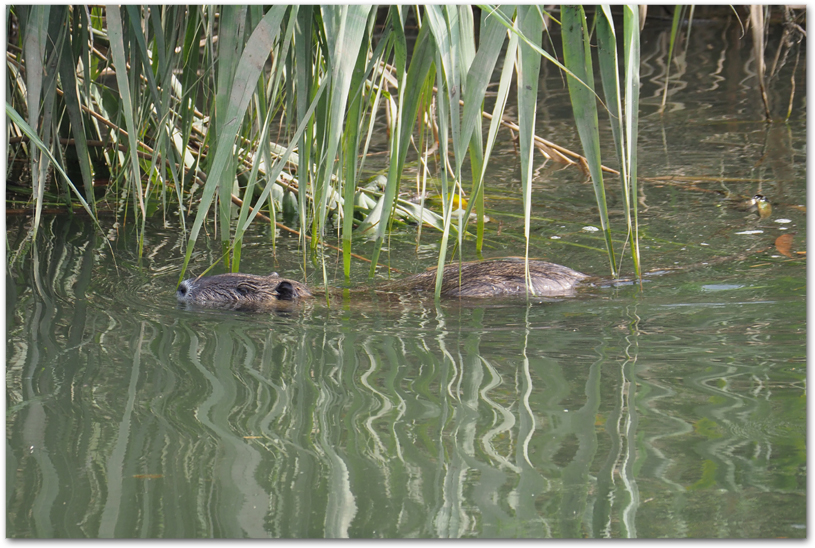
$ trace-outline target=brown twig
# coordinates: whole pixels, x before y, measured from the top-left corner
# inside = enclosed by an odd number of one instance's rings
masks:
[[[581,165],[587,165],[586,158],[566,148],[546,140],[536,135],[533,135],[535,144],[538,148],[555,161],[569,165],[573,165],[577,164],[580,169],[586,173],[581,167]],[[520,127],[516,124],[503,117],[500,124],[516,132],[520,132]],[[619,171],[601,165],[601,169],[606,172],[620,176]],[[492,121],[493,116],[485,111],[482,111],[482,117]],[[464,102],[460,98],[459,102],[461,106],[464,106]],[[434,91],[439,91],[434,86]],[[566,157],[571,155],[571,158]]]

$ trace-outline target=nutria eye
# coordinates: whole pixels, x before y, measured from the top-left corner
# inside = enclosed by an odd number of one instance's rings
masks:
[[[182,282],[178,289],[178,293],[181,297],[186,296],[187,292],[187,286],[186,282]]]

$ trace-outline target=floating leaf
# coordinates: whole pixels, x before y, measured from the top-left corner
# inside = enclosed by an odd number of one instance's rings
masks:
[[[783,255],[788,257],[793,258],[791,251],[791,247],[793,240],[793,234],[786,233],[780,236],[775,240],[775,244],[777,251]]]

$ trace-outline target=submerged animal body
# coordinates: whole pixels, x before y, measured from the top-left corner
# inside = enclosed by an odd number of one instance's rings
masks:
[[[576,284],[589,276],[564,266],[543,261],[529,261],[529,290],[527,294],[527,282],[524,259],[504,259],[462,263],[451,263],[444,267],[441,296],[445,297],[474,298],[512,296],[556,297],[573,295]],[[434,292],[435,288],[437,269],[433,269],[387,284],[384,289]]]
[[[589,276],[563,266],[543,261],[529,261],[529,285],[528,290],[524,259],[501,259],[458,264],[452,263],[444,267],[441,296],[449,298],[494,298],[518,296],[551,297],[570,296],[574,294],[576,285]],[[269,276],[260,276],[236,273],[189,279],[181,283],[177,291],[177,297],[180,302],[197,305],[236,309],[263,308],[289,304],[300,299],[313,296],[311,292],[303,283],[279,277],[276,273]],[[431,293],[435,290],[436,268],[382,285],[376,291],[391,292]]]

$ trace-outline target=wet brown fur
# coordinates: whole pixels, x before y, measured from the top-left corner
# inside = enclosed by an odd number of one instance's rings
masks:
[[[446,297],[475,297],[526,296],[527,292],[524,259],[506,259],[461,263],[451,263],[444,267],[441,296]],[[573,295],[575,284],[588,276],[564,266],[542,261],[529,261],[530,284],[529,293],[532,296],[552,297]],[[382,289],[392,291],[401,290],[433,292],[435,288],[436,268],[384,285]]]
[[[313,296],[308,288],[299,282],[274,275],[260,276],[245,274],[223,274],[215,276],[185,280],[179,287],[177,294],[178,301],[198,305],[223,307],[235,309],[261,308],[286,303]],[[458,264],[454,263],[445,266],[441,293],[441,297],[477,298],[527,295],[524,259],[501,259]],[[529,296],[552,297],[573,295],[576,284],[588,276],[563,266],[542,261],[529,261],[530,281]],[[436,268],[384,284],[376,289],[380,292],[425,292],[432,295],[435,288]]]
[[[214,306],[237,309],[246,308],[258,308],[278,302],[288,302],[313,296],[307,286],[294,280],[282,278],[275,274],[264,276],[236,273],[232,273],[206,277],[189,279],[182,282],[177,291],[177,297],[180,302],[204,306]]]

